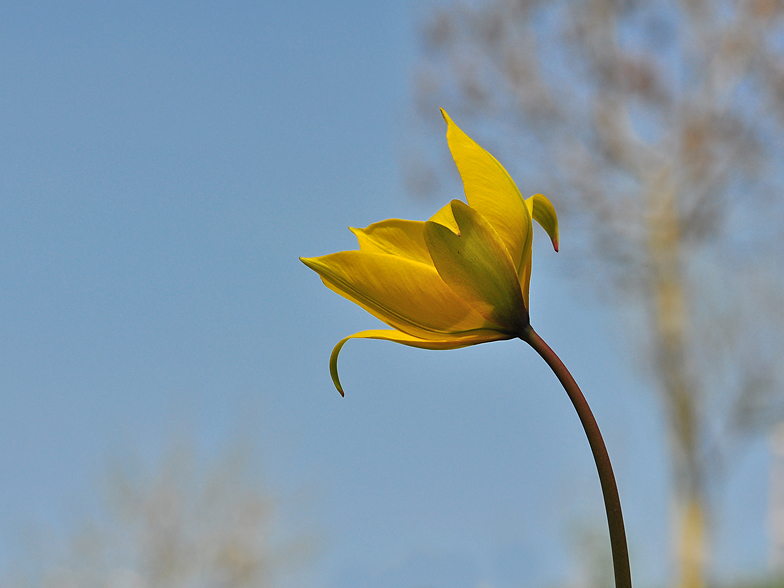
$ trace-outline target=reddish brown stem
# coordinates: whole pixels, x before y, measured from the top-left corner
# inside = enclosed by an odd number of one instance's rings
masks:
[[[560,381],[576,410],[589,442],[599,475],[608,521],[616,588],[631,588],[632,584],[627,545],[620,500],[614,475],[609,456],[600,431],[592,412],[579,387],[562,361],[529,325],[520,337],[535,349],[550,367]]]

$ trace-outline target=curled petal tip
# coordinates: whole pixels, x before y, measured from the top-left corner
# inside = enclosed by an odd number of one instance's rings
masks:
[[[337,365],[338,356],[343,346],[351,337],[347,337],[339,341],[336,345],[333,350],[330,357],[330,374],[334,384],[341,397],[345,396],[342,386],[339,380]]]
[[[555,251],[559,252],[559,231],[557,214],[551,202],[543,194],[536,194],[525,200],[533,219],[537,221],[545,230],[550,237]]]

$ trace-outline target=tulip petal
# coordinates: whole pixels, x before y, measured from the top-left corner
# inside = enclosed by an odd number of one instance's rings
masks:
[[[454,233],[459,233],[459,228],[452,212],[452,203],[449,202],[433,215],[429,220],[435,222],[448,228]]]
[[[533,219],[537,221],[544,229],[550,237],[556,252],[559,250],[559,232],[557,214],[551,202],[543,194],[536,194],[526,199],[526,203]]]
[[[522,290],[525,305],[527,309],[530,309],[529,296],[531,274],[532,272],[532,247],[528,247],[526,255],[526,258],[522,267],[522,272],[520,276],[520,283]]]
[[[447,141],[462,180],[468,204],[483,216],[492,226],[507,249],[518,274],[524,259],[524,252],[531,228],[530,214],[522,196],[513,180],[499,162],[461,130],[442,108],[441,113],[447,123]]]
[[[405,258],[432,266],[432,261],[423,237],[424,222],[395,219],[391,219],[374,223],[363,229],[349,228],[357,237],[361,251],[367,253],[384,253]]]
[[[366,253],[359,251],[346,251],[315,258],[300,258],[306,265],[318,273],[327,287],[355,303],[387,324],[413,336],[428,339],[439,339],[451,333],[481,329],[489,326],[486,320],[456,295],[443,281],[433,266],[386,254]]]
[[[424,236],[436,269],[443,280],[459,297],[483,316],[497,325],[503,332],[518,333],[529,323],[517,273],[508,252],[490,224],[481,214],[459,200],[452,200],[451,205],[454,218],[459,228],[459,234],[434,221],[425,222]]]
[[[559,233],[557,215],[553,206],[549,200],[544,196],[540,194],[536,194],[524,200],[531,215],[545,230],[550,237],[556,252],[559,250]],[[529,296],[532,267],[532,235],[531,233],[524,255],[524,262],[519,270],[520,282],[526,307],[530,309]]]
[[[436,350],[451,350],[482,343],[512,338],[513,336],[496,331],[488,330],[477,330],[464,333],[437,340],[418,338],[396,330],[379,330],[362,331],[344,338],[335,346],[330,357],[330,374],[334,384],[342,397],[345,393],[339,380],[337,365],[338,356],[343,346],[349,339],[360,338],[386,340],[418,348]]]

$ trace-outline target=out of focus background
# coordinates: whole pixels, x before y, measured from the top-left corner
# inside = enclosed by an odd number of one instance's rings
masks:
[[[0,587],[41,587],[598,588],[612,585],[608,537],[597,476],[580,424],[553,375],[523,342],[502,342],[449,352],[429,352],[377,341],[351,341],[341,355],[345,399],[332,386],[326,365],[333,345],[345,335],[377,325],[376,320],[328,290],[298,259],[356,247],[348,228],[388,218],[424,219],[463,191],[447,149],[439,106],[506,166],[524,194],[547,193],[561,215],[561,252],[556,255],[537,228],[531,296],[531,323],[568,364],[594,409],[615,465],[626,521],[636,587],[767,587],[784,585],[784,256],[784,133],[784,6],[775,0],[654,2],[482,0],[434,3],[296,0],[228,3],[5,2],[0,13]]]

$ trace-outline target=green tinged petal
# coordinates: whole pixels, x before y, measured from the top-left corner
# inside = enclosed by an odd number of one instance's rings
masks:
[[[551,202],[543,194],[535,194],[525,200],[533,219],[537,221],[544,229],[550,237],[556,252],[559,250],[559,232],[557,214]]]
[[[527,255],[522,268],[522,272],[520,276],[520,282],[525,304],[527,309],[530,309],[529,295],[532,266],[532,248],[529,247],[527,251]]]
[[[447,123],[447,140],[462,180],[468,204],[482,215],[492,226],[507,249],[515,269],[518,274],[523,263],[526,244],[530,242],[531,222],[529,210],[515,183],[503,167],[497,160],[463,132],[442,108],[442,115]]]
[[[442,280],[433,266],[391,255],[356,251],[345,251],[316,258],[300,258],[306,265],[318,273],[327,287],[355,303],[390,326],[417,337],[428,339],[440,339],[446,334],[486,328],[488,322],[457,296]]]
[[[477,211],[458,200],[453,200],[451,204],[452,212],[459,229],[457,234],[448,228],[431,220],[425,223],[424,236],[435,267],[443,281],[464,301],[480,314],[497,325],[500,330],[512,334],[520,333],[528,323],[528,316],[516,271],[508,252],[490,224]]]
[[[514,336],[491,330],[478,330],[447,337],[438,340],[422,339],[394,330],[366,330],[344,338],[335,346],[330,357],[330,374],[334,384],[342,396],[345,394],[339,379],[337,366],[338,356],[343,346],[350,338],[361,338],[385,340],[419,348],[435,350],[451,350],[482,343],[512,338]]]

